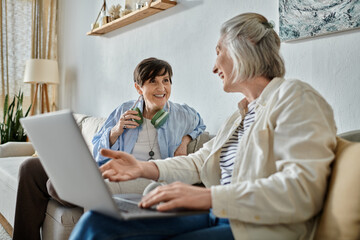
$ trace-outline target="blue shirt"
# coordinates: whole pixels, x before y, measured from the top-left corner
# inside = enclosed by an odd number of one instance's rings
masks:
[[[193,139],[200,135],[206,128],[199,113],[192,108],[185,104],[180,104],[169,102],[170,108],[169,118],[161,127],[157,129],[158,141],[160,149],[160,154],[162,159],[169,157],[173,157],[175,151],[181,143],[183,136],[188,135]],[[118,150],[130,153],[131,154],[137,140],[139,132],[142,128],[142,125],[134,129],[124,129],[124,131],[118,138],[114,144],[110,147],[110,143],[109,138],[111,129],[114,127],[119,120],[122,114],[131,108],[135,102],[135,99],[124,103],[113,111],[97,134],[94,137],[92,141],[93,145],[93,155],[98,165],[101,165],[110,159],[103,157],[100,153],[100,149],[104,148],[114,150]],[[138,105],[141,112],[143,112],[143,101],[140,101]],[[164,110],[168,111],[166,104]]]

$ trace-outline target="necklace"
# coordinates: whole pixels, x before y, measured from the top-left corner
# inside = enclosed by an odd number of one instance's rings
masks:
[[[150,150],[148,154],[149,154],[150,158],[147,160],[154,160],[153,155],[154,157],[155,153],[153,151],[155,145],[157,134],[155,134],[155,136],[152,146],[151,145],[149,133],[148,126],[148,119],[145,119],[146,128],[148,137],[149,144]]]

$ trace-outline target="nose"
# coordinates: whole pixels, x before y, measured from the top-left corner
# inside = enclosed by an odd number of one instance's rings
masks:
[[[218,71],[218,67],[217,69],[216,62],[212,70],[215,75]]]
[[[161,82],[160,81],[157,85],[157,89],[162,91],[165,90],[165,85]]]

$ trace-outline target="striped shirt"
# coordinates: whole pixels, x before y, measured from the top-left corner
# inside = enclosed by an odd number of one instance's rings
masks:
[[[220,159],[221,177],[220,181],[222,185],[230,184],[233,170],[235,157],[238,150],[239,143],[241,138],[254,121],[255,119],[255,106],[256,100],[255,100],[248,104],[248,111],[245,116],[243,120],[234,132],[233,134],[223,146],[221,150]]]

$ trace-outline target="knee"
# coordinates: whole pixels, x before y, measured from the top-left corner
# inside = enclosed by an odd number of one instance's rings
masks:
[[[22,163],[19,168],[19,179],[26,179],[30,177],[30,178],[34,175],[38,175],[39,171],[43,171],[44,172],[43,168],[40,162],[39,158],[29,158],[22,162]]]
[[[95,223],[99,223],[98,218],[102,216],[92,211],[87,211],[89,212],[84,213],[70,235],[69,240],[86,239],[96,239],[95,236],[96,235],[95,230],[100,227]]]

